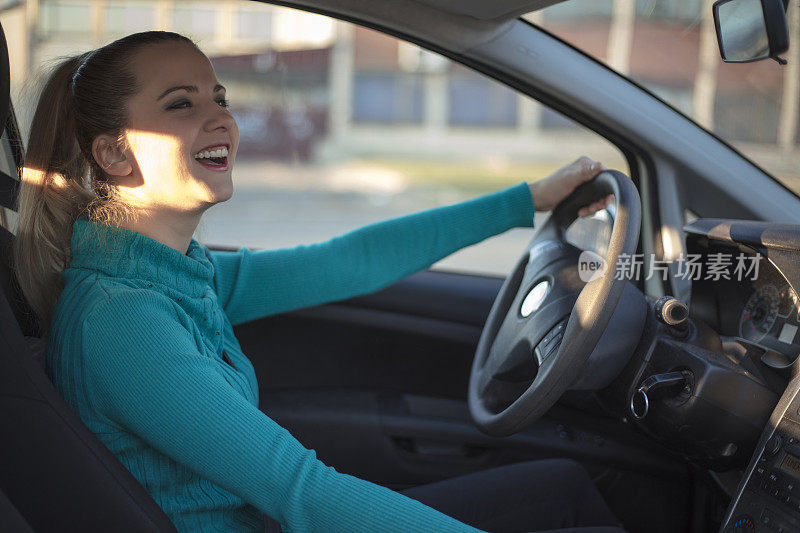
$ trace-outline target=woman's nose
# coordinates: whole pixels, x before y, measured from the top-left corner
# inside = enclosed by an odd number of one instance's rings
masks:
[[[234,126],[235,120],[230,112],[226,108],[222,107],[215,103],[213,111],[206,121],[205,127],[208,131],[212,131],[220,129],[231,130]]]

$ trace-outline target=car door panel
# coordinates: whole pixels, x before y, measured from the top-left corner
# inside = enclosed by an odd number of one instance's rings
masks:
[[[321,459],[345,472],[395,487],[410,486],[511,462],[551,457],[573,457],[586,462],[677,478],[685,476],[685,468],[662,454],[624,424],[564,405],[523,432],[501,440],[480,433],[471,422],[465,400],[471,364],[483,322],[500,287],[501,279],[427,271],[415,274],[382,291],[342,302],[288,313],[237,326],[235,332],[244,351],[251,359],[259,379],[260,408],[290,430],[305,445],[315,449]]]

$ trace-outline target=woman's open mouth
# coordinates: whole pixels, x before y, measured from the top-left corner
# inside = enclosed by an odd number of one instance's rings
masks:
[[[203,150],[194,155],[194,159],[201,165],[212,170],[219,171],[223,171],[228,170],[228,150],[227,146],[222,145]]]

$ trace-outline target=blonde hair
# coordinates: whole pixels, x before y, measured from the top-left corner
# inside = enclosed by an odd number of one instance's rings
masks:
[[[63,289],[62,271],[69,266],[73,223],[84,214],[91,220],[114,226],[136,218],[137,208],[121,199],[118,189],[94,159],[91,149],[92,142],[99,134],[109,134],[116,137],[121,145],[127,119],[126,102],[138,89],[137,80],[128,67],[131,54],[144,45],[167,41],[193,42],[184,36],[169,32],[152,31],[133,34],[96,50],[64,60],[52,72],[39,97],[31,126],[28,145],[23,167],[17,205],[18,221],[13,250],[17,283],[39,321],[40,329],[47,338],[52,311]]]

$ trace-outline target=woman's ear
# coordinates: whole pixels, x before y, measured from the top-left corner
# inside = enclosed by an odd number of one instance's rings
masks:
[[[127,153],[120,148],[114,137],[106,134],[102,134],[95,138],[92,144],[92,154],[95,160],[102,169],[110,176],[128,176],[132,171],[132,166]]]

